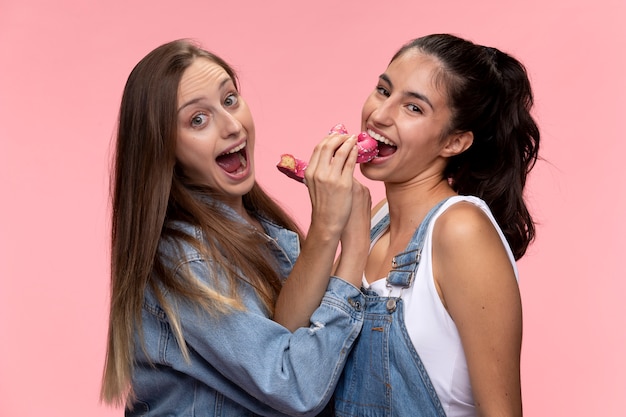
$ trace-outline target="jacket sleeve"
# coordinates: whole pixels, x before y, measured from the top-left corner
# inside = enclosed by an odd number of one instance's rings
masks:
[[[331,277],[328,288],[319,308],[312,314],[309,328],[301,328],[293,333],[270,319],[260,306],[252,287],[244,284],[241,291],[245,311],[235,310],[225,314],[213,315],[194,307],[183,304],[178,305],[183,334],[193,356],[190,362],[176,360],[180,370],[207,384],[247,408],[260,415],[273,415],[277,412],[292,415],[314,415],[322,410],[331,397],[351,348],[362,327],[364,299],[360,291],[350,284],[336,277]],[[196,277],[206,277],[210,272],[205,261],[192,261],[189,266]]]

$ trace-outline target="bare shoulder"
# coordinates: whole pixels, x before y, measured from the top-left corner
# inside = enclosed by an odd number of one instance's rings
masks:
[[[455,204],[450,207],[438,218],[433,230],[433,259],[437,282],[445,287],[445,281],[453,281],[457,284],[461,281],[469,281],[484,280],[491,276],[506,274],[514,278],[513,270],[505,246],[495,226],[487,215],[481,208],[470,202],[463,201]]]
[[[466,242],[468,243],[482,238],[487,234],[497,233],[496,229],[484,211],[476,205],[466,201],[462,201],[451,206],[445,211],[441,215],[437,220],[434,230],[437,241],[444,245]]]

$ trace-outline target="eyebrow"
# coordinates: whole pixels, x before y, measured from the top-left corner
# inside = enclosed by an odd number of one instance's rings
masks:
[[[181,105],[177,112],[180,113],[184,108],[199,102],[203,100],[205,98],[203,97],[198,97],[196,98],[191,100]],[[220,83],[218,87],[218,89],[222,89],[227,83],[232,81],[233,80],[229,77],[223,79]]]
[[[425,102],[426,103],[434,110],[434,108],[432,104],[428,98],[424,95],[423,94],[411,91],[406,91],[402,93],[406,97],[411,97]],[[389,84],[389,85],[393,90],[393,84],[390,79],[386,74],[380,74],[379,78]]]

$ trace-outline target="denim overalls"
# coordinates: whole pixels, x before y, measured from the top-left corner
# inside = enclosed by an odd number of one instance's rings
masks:
[[[366,304],[364,324],[360,335],[349,357],[335,392],[335,409],[337,417],[405,417],[445,417],[445,413],[423,364],[410,339],[405,326],[402,297],[381,297],[371,290],[363,290]],[[419,264],[421,251],[428,226],[432,217],[445,201],[444,200],[431,209],[414,234],[405,251],[393,258],[392,267],[387,279],[387,285],[403,289],[411,286]],[[385,230],[390,222],[388,214],[370,230],[372,240]]]

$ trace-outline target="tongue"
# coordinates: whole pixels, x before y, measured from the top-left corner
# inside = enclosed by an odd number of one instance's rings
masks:
[[[217,158],[216,161],[220,167],[228,173],[232,173],[236,171],[240,168],[242,164],[241,159],[239,153],[235,152],[230,154],[222,155]]]
[[[395,152],[397,148],[395,146],[391,146],[380,142],[378,144],[378,156],[381,157],[389,156]]]

